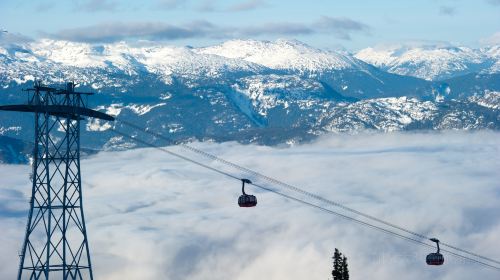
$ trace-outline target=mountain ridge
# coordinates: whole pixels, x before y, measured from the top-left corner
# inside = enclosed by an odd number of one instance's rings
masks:
[[[497,46],[488,47],[479,49],[474,49],[466,47],[449,45],[445,46],[437,45],[420,45],[415,46],[395,45],[397,46],[379,47],[371,47],[360,50],[353,56],[389,72],[402,75],[408,75],[432,81],[443,80],[472,73],[485,73],[490,74],[500,72],[498,67],[500,56]]]
[[[453,77],[444,81],[429,81],[414,77],[389,73],[345,53],[319,50],[298,41],[277,41],[233,40],[216,46],[200,48],[161,46],[130,46],[124,43],[96,45],[49,40],[0,47],[0,104],[17,104],[26,102],[26,96],[20,90],[31,86],[36,77],[48,85],[60,86],[67,81],[75,81],[79,90],[96,92],[88,104],[91,108],[115,115],[124,120],[168,136],[174,141],[233,141],[270,145],[308,141],[326,133],[355,132],[361,130],[393,131],[397,130],[500,129],[500,73],[470,73]],[[33,117],[28,114],[1,112],[0,118],[0,152],[0,156],[7,161],[19,158],[13,155],[12,150],[25,154],[27,144],[32,140]],[[138,133],[118,123],[111,123],[90,119],[82,128],[82,135],[89,150],[135,148],[136,144],[113,133],[114,128],[131,134]],[[146,135],[147,140],[160,145],[170,144]],[[491,56],[497,55],[498,49],[490,48]],[[278,52],[273,61],[272,55]]]

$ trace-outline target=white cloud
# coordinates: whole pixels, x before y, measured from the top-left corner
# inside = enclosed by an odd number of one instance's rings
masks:
[[[446,254],[446,265],[439,268],[426,266],[424,260],[428,250],[362,227],[274,195],[250,188],[246,191],[257,194],[259,203],[255,209],[239,209],[236,204],[240,189],[239,183],[151,149],[142,149],[123,152],[102,153],[82,161],[86,218],[96,277],[100,279],[218,279],[265,279],[270,280],[329,279],[332,253],[336,246],[348,256],[352,279],[498,279],[498,272],[471,264],[462,264]],[[194,144],[206,151],[297,185],[354,208],[383,218],[392,222],[494,258],[500,259],[500,185],[500,136],[498,132],[446,132],[448,133],[331,135],[310,144],[289,148],[253,146],[249,145],[201,143]],[[0,258],[0,279],[13,279],[17,268],[17,250],[20,246],[25,224],[26,200],[29,194],[28,166],[1,165],[0,170],[0,240],[2,247]]]
[[[451,16],[455,15],[457,11],[456,12],[456,7],[448,6],[440,6],[439,11],[440,14],[443,15]]]
[[[483,38],[481,41],[482,44],[487,45],[500,45],[500,31],[499,31],[486,38]]]
[[[186,4],[187,1],[181,0],[158,0],[156,1],[157,5],[156,4],[155,8],[160,8],[168,10],[177,8],[181,6]]]
[[[75,6],[74,10],[77,11],[93,12],[106,11],[111,11],[109,12],[115,11],[118,5],[118,3],[114,1],[106,0],[86,0],[84,1],[76,1],[74,2]]]
[[[493,5],[497,6],[500,5],[500,0],[488,0],[486,1],[492,5]]]
[[[184,39],[191,38],[233,38],[253,36],[282,35],[297,35],[330,34],[335,37],[344,40],[351,40],[352,35],[359,33],[369,34],[370,27],[362,22],[347,18],[336,18],[324,16],[312,23],[288,22],[269,22],[257,25],[245,26],[219,26],[211,22],[204,20],[175,25],[169,23],[144,21],[140,22],[109,22],[74,28],[65,28],[53,34],[43,34],[46,36],[64,40],[95,43],[102,42],[113,42],[131,39],[143,39],[163,41]],[[207,5],[206,9],[211,9]]]
[[[228,8],[228,11],[244,11],[253,10],[263,6],[266,5],[264,1],[260,0],[248,0],[234,4]]]

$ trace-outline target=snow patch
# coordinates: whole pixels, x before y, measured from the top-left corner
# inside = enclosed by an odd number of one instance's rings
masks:
[[[118,116],[123,108],[123,104],[121,103],[117,103],[119,104],[112,104],[108,107],[106,109],[106,114],[113,116]]]
[[[126,108],[130,109],[135,113],[139,115],[143,115],[149,112],[153,109],[157,107],[160,107],[166,105],[166,103],[158,103],[160,104],[153,105],[141,104],[143,105],[133,104],[126,106]]]
[[[165,93],[160,95],[160,100],[167,100],[171,98],[172,96],[173,95],[169,92]]]
[[[101,131],[99,132],[105,131],[113,127],[111,125],[109,122],[105,121],[95,118],[91,118],[87,123],[86,127],[87,131]]]
[[[500,92],[496,91],[486,91],[483,96],[473,96],[469,98],[469,100],[481,106],[492,109],[500,109]]]
[[[9,127],[0,127],[0,135],[4,135],[6,133],[10,131],[13,131],[17,133],[18,132],[22,130],[23,129],[19,126],[13,126]]]

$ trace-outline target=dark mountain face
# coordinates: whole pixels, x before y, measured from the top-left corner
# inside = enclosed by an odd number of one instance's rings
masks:
[[[484,92],[500,92],[500,73],[490,74],[483,74],[474,73],[461,76],[455,77],[436,84],[440,85],[442,88],[449,87],[448,99],[463,99],[471,96],[478,95],[482,96]]]

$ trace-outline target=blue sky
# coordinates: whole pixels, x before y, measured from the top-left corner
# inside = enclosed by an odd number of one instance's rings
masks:
[[[277,38],[297,39],[321,48],[337,48],[342,46],[352,51],[373,45],[415,42],[447,42],[474,47],[489,44],[500,44],[500,0],[423,0],[419,1],[399,0],[380,0],[376,1],[348,0],[273,1],[267,0],[185,0],[146,0],[142,1],[122,0],[76,0],[66,1],[44,0],[1,0],[0,5],[0,28],[34,38],[49,37],[69,40],[100,43],[104,42],[146,40],[161,41],[171,44],[200,46],[213,44],[232,38],[245,38],[273,40]]]

